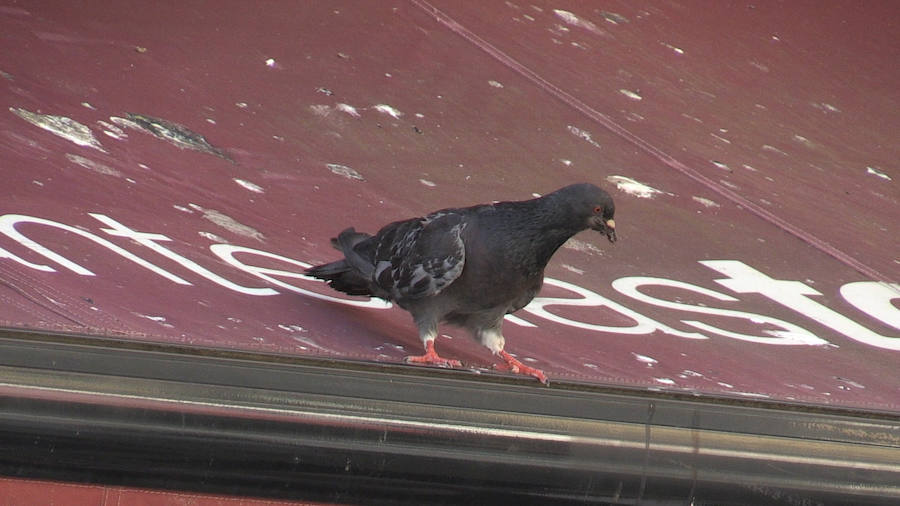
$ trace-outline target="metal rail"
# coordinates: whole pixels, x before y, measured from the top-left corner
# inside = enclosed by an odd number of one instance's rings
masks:
[[[725,502],[783,504],[886,504],[900,502],[900,415],[762,403],[560,383],[544,388],[530,382],[414,367],[314,360],[13,330],[0,332],[0,474],[298,499],[377,503],[480,503],[514,499],[540,503],[709,504]]]

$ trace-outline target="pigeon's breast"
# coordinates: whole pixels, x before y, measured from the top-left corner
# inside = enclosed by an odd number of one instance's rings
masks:
[[[521,267],[521,262],[515,261],[515,255],[509,255],[512,251],[493,241],[473,241],[466,241],[465,264],[461,274],[445,291],[450,290],[449,295],[457,299],[460,308],[467,311],[478,311],[493,309],[504,312],[516,306],[521,307],[528,303],[541,286],[543,273],[529,273]]]

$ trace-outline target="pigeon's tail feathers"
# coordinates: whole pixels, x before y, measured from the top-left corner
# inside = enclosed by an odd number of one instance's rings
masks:
[[[374,272],[374,252],[375,244],[371,235],[364,233],[357,232],[352,227],[344,230],[335,238],[331,240],[333,246],[344,254],[346,265],[350,268],[356,270],[360,278],[371,279]]]
[[[358,232],[353,228],[347,228],[330,241],[332,246],[344,254],[345,258],[334,262],[311,267],[304,272],[308,275],[326,281],[330,287],[350,295],[373,296],[371,279],[374,270],[371,235]]]
[[[305,270],[305,274],[323,280],[329,281],[352,269],[343,258],[337,261],[311,267]]]
[[[326,281],[331,288],[350,295],[372,296],[369,280],[362,275],[355,269],[344,259],[337,261],[309,268],[304,272],[308,275]]]
[[[346,254],[346,252],[350,251],[359,243],[371,237],[369,234],[357,232],[354,228],[351,227],[344,230],[336,237],[331,239],[331,243],[334,248]]]

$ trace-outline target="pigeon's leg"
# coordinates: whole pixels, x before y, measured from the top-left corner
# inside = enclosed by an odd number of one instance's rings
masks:
[[[499,370],[507,370],[511,372],[521,374],[533,376],[545,385],[549,385],[549,380],[543,371],[539,369],[533,368],[522,363],[505,351],[501,349],[498,354],[507,364],[496,364],[494,367]]]
[[[487,347],[495,354],[501,357],[505,362],[505,364],[495,364],[494,369],[508,371],[513,373],[533,376],[545,385],[549,385],[549,380],[543,371],[526,365],[519,361],[504,350],[505,340],[498,325],[497,327],[488,328],[479,330],[477,334],[483,345]]]
[[[437,333],[437,324],[431,324],[419,325],[420,331],[420,335],[425,347],[425,354],[420,356],[408,356],[403,360],[408,363],[432,365],[451,368],[456,367],[462,367],[462,363],[458,360],[448,359],[439,356],[435,350],[434,343]]]

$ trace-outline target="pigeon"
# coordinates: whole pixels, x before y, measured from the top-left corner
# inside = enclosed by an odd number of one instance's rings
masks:
[[[332,246],[344,255],[343,259],[309,268],[305,274],[326,281],[331,288],[350,295],[372,296],[393,302],[411,314],[425,348],[424,355],[406,357],[405,362],[445,367],[462,367],[460,361],[440,357],[433,347],[439,324],[446,323],[467,329],[475,339],[504,361],[497,369],[531,376],[548,385],[545,372],[524,364],[505,351],[505,339],[501,330],[504,316],[523,308],[535,297],[542,285],[545,267],[556,250],[578,232],[589,229],[604,233],[610,242],[616,242],[613,200],[607,192],[593,184],[581,183],[568,186],[538,198],[439,210],[425,216],[390,223],[373,235],[347,228],[331,240]]]

